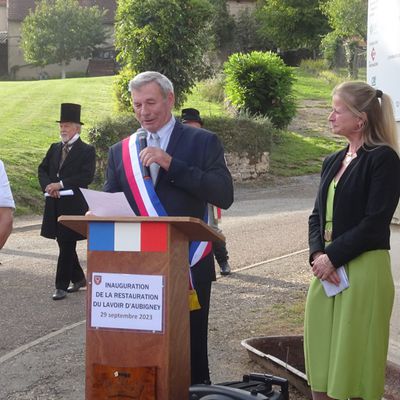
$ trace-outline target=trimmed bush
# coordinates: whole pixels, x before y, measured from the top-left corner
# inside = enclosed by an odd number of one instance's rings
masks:
[[[246,111],[251,115],[258,115],[267,116],[276,128],[283,128],[287,126],[296,114],[296,107],[294,97],[292,93],[292,86],[295,79],[291,68],[285,65],[281,58],[276,53],[255,51],[247,54],[237,53],[232,55],[224,65],[224,71],[226,76],[225,85],[225,92],[229,101],[238,111]]]
[[[128,89],[128,85],[130,80],[134,78],[136,74],[130,67],[125,67],[120,70],[118,75],[114,77],[113,86],[113,90],[115,105],[116,110],[120,112],[127,112],[132,111],[132,104],[131,95]]]
[[[99,123],[95,126],[89,129],[88,133],[89,141],[96,147],[96,172],[94,182],[95,186],[104,184],[104,182],[108,156],[108,151],[111,146],[124,138],[130,135],[138,129],[139,125],[133,114],[126,114],[113,118],[109,117]]]
[[[270,151],[275,130],[267,118],[259,117],[253,118],[243,112],[235,118],[229,117],[203,117],[204,127],[209,130],[216,133],[220,138],[224,146],[226,152],[234,152],[240,154],[246,153],[252,158],[256,160],[260,159],[263,152]],[[108,118],[100,122],[94,127],[90,128],[88,133],[89,141],[96,147],[97,163],[95,181],[95,186],[99,187],[103,184],[105,176],[105,170],[107,165],[108,151],[111,146],[126,137],[135,132],[139,127],[138,123],[133,115],[122,115],[115,118]]]
[[[241,154],[247,153],[251,157],[255,159],[259,159],[264,151],[271,151],[272,142],[276,130],[268,119],[262,116],[252,117],[245,113],[240,113],[235,118],[229,117],[203,117],[204,127],[218,135],[224,146],[225,152]]]

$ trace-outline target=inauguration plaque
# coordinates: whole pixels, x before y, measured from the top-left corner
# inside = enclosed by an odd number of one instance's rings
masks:
[[[163,328],[163,276],[155,275],[120,274],[116,273],[92,272],[91,299],[90,307],[91,315],[91,328],[98,328],[125,329],[162,332]]]

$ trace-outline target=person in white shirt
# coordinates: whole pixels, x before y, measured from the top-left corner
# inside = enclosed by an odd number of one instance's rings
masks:
[[[15,208],[15,204],[8,179],[3,162],[0,159],[0,249],[3,247],[12,231],[13,223],[13,212]]]

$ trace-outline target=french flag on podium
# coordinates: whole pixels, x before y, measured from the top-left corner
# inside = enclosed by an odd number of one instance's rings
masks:
[[[147,222],[137,223],[111,222],[89,222],[89,234],[88,249],[91,251],[115,251],[138,252],[166,252],[168,247],[168,225],[164,223]]]

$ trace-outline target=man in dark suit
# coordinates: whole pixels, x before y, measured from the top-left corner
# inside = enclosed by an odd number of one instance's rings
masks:
[[[165,215],[174,216],[188,216],[204,219],[208,202],[225,209],[233,203],[233,186],[231,176],[226,166],[222,144],[216,135],[206,130],[187,126],[175,120],[172,114],[174,103],[174,91],[171,81],[160,73],[147,71],[138,75],[129,84],[135,115],[147,135],[148,146],[139,152],[139,158],[144,167],[149,167],[154,185],[149,186],[165,210]],[[191,275],[201,308],[190,312],[191,366],[192,384],[209,382],[208,356],[207,352],[208,318],[211,288],[211,282],[215,280],[215,270],[212,252],[205,251],[202,258],[191,266]],[[143,213],[137,197],[137,191],[132,190],[132,182],[135,178],[135,164],[127,161],[130,147],[125,140],[116,144],[110,149],[106,180],[104,190],[110,192],[124,192],[132,208],[137,215],[152,215]]]
[[[80,138],[80,131],[83,124],[80,120],[81,105],[64,102],[61,106],[61,117],[59,122],[61,142],[53,143],[38,168],[39,181],[46,198],[41,235],[47,238],[56,239],[59,247],[59,253],[55,283],[56,289],[52,297],[55,301],[65,298],[68,292],[75,292],[86,285],[86,280],[76,252],[76,241],[86,239],[77,233],[57,222],[58,217],[62,215],[84,215],[88,208],[86,203],[79,189],[80,187],[87,188],[93,179],[95,170],[95,151],[94,147],[83,142]]]

